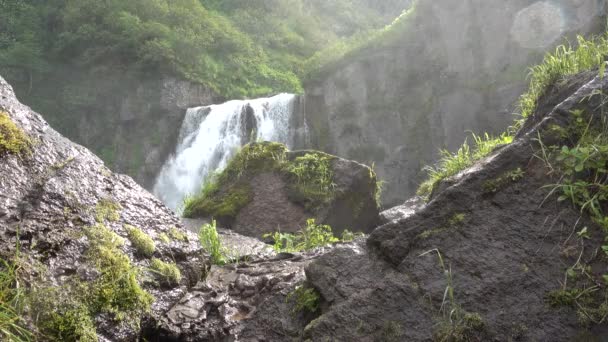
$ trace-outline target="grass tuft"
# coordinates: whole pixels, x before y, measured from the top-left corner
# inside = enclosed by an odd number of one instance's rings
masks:
[[[215,220],[213,220],[212,223],[203,225],[199,233],[199,239],[204,249],[210,254],[211,258],[211,262],[216,265],[224,265],[227,261],[226,252],[221,243],[217,229]]]
[[[466,140],[456,153],[452,153],[446,150],[441,150],[442,157],[436,166],[426,168],[429,176],[428,180],[422,183],[416,193],[421,196],[429,197],[441,181],[447,178],[455,175],[471,166],[477,161],[490,154],[493,150],[499,146],[508,144],[513,141],[513,137],[505,133],[497,137],[493,137],[486,133],[482,136],[473,135],[474,143],[472,147]]]
[[[26,295],[24,290],[20,288],[17,274],[19,269],[18,265],[0,258],[0,340],[14,341],[18,342],[33,341],[33,335],[28,328],[26,323],[23,318],[23,312],[26,299]]]
[[[593,38],[588,40],[581,36],[577,38],[578,47],[574,48],[572,45],[562,45],[556,48],[555,52],[547,54],[541,64],[531,68],[529,73],[530,81],[529,91],[523,95],[520,100],[520,108],[522,117],[526,118],[532,115],[537,107],[538,101],[546,92],[549,87],[563,80],[568,76],[597,68],[603,77],[606,70],[606,59],[608,56],[608,40],[605,36]]]
[[[322,247],[339,242],[341,240],[336,237],[333,234],[332,228],[328,225],[318,225],[315,223],[315,219],[308,219],[307,222],[306,227],[296,234],[285,233],[277,232],[266,234],[265,233],[264,238],[270,238],[274,240],[273,249],[278,253],[287,252],[287,253],[311,250],[315,248]],[[354,239],[355,235],[349,232],[344,237],[348,239]]]
[[[296,314],[302,312],[315,313],[319,309],[320,299],[320,295],[314,288],[310,288],[303,285],[297,287],[294,291],[288,294],[287,300],[294,300],[294,306],[292,310],[292,314]]]

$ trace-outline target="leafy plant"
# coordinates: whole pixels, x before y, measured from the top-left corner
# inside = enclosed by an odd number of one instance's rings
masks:
[[[277,252],[298,252],[310,250],[316,248],[325,246],[339,242],[340,240],[333,235],[333,232],[331,227],[327,225],[318,225],[315,223],[315,219],[308,219],[305,228],[301,230],[296,234],[283,233],[279,232],[265,234],[263,238],[272,238],[274,241],[273,249]]]
[[[292,313],[295,314],[301,312],[315,313],[319,309],[320,295],[314,288],[310,288],[303,285],[296,287],[296,289],[287,296],[287,300],[294,300],[295,304]]]

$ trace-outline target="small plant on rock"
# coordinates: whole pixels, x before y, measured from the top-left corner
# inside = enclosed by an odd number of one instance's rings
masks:
[[[298,252],[310,250],[339,242],[341,240],[336,237],[333,234],[332,228],[328,225],[318,225],[315,223],[315,219],[308,219],[305,228],[301,230],[296,234],[283,233],[279,232],[271,233],[263,235],[266,238],[271,238],[275,241],[273,247],[276,252]]]
[[[320,295],[314,288],[310,288],[303,285],[299,286],[292,292],[287,296],[287,300],[294,300],[294,308],[292,309],[292,313],[295,314],[302,312],[315,313],[319,309],[320,299]]]
[[[136,227],[128,225],[125,225],[125,229],[127,230],[129,239],[137,251],[137,252],[146,257],[150,257],[155,253],[156,247],[153,239],[140,229]]]
[[[181,280],[182,276],[179,269],[175,263],[168,263],[156,258],[152,258],[150,268],[165,282],[171,284],[178,284]]]
[[[199,239],[204,249],[210,254],[212,263],[216,265],[223,265],[227,262],[226,253],[222,246],[221,241],[218,234],[215,219],[210,224],[206,224],[202,226],[199,234]]]
[[[21,156],[30,153],[32,145],[30,138],[11,120],[7,113],[0,111],[0,157],[7,154],[11,154]]]

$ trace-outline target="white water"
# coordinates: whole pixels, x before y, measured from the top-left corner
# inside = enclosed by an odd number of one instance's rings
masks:
[[[179,136],[178,143],[175,153],[165,163],[157,179],[153,192],[169,207],[178,212],[185,196],[199,192],[203,182],[211,172],[223,169],[239,147],[250,140],[246,133],[244,108],[248,105],[253,109],[256,120],[255,131],[259,140],[279,142],[286,144],[288,148],[292,147],[289,125],[294,105],[295,96],[291,94],[281,94],[274,97],[243,101],[232,101],[219,105],[208,106],[188,109]]]

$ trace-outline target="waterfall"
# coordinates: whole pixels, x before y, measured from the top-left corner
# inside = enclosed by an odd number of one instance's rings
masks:
[[[222,104],[188,109],[181,128],[175,153],[164,164],[154,186],[154,193],[171,209],[178,211],[184,198],[188,195],[197,193],[208,175],[212,172],[223,169],[239,147],[244,145],[254,139],[284,143],[289,148],[293,148],[293,127],[289,127],[294,109],[295,94],[281,94],[273,97],[242,101],[236,100]]]

